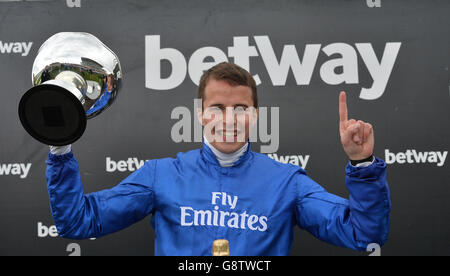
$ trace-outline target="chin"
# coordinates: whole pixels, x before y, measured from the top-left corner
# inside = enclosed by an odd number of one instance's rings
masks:
[[[227,154],[235,152],[243,146],[244,146],[246,142],[218,142],[212,144],[215,148],[223,153],[227,153]]]

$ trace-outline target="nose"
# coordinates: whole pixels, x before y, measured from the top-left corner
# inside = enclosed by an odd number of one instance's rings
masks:
[[[236,122],[236,118],[235,113],[233,107],[227,107],[225,110],[223,125],[226,130],[234,130],[235,128]]]

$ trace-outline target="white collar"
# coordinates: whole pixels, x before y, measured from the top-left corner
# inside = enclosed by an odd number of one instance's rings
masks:
[[[229,167],[233,165],[246,151],[248,147],[248,143],[247,142],[246,144],[236,151],[232,153],[224,153],[220,151],[213,146],[209,143],[205,136],[204,137],[204,143],[209,147],[216,157],[219,163],[222,167]]]

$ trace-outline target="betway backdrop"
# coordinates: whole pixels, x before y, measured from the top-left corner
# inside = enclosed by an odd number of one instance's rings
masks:
[[[349,197],[344,181],[347,158],[339,141],[338,94],[346,90],[350,117],[372,123],[375,133],[375,155],[386,161],[392,204],[390,233],[387,243],[377,251],[377,255],[450,255],[450,179],[448,155],[450,144],[450,121],[449,54],[450,38],[449,1],[384,0],[206,1],[81,0],[77,1],[1,1],[0,6],[0,189],[0,255],[152,255],[154,251],[154,231],[150,224],[150,216],[122,231],[97,239],[75,241],[59,237],[51,215],[45,179],[45,162],[49,148],[30,137],[21,126],[17,109],[21,95],[31,87],[31,68],[40,45],[53,34],[65,31],[88,32],[99,38],[119,56],[123,71],[123,86],[117,101],[101,115],[88,121],[86,132],[72,147],[79,164],[85,193],[111,188],[150,159],[176,156],[177,152],[188,151],[200,147],[194,112],[196,90],[202,71],[221,61],[233,62],[249,70],[258,84],[259,102],[268,131],[259,133],[251,148],[281,162],[291,163],[305,168],[309,176],[333,194]],[[369,255],[371,252],[358,252],[325,244],[301,229],[295,229],[291,255]]]

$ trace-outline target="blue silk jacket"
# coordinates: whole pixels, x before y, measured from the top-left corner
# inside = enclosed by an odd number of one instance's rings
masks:
[[[151,224],[155,231],[155,255],[212,255],[212,242],[217,239],[228,239],[231,255],[288,255],[292,247],[295,225],[306,230],[319,239],[332,244],[357,250],[365,250],[369,243],[385,244],[389,230],[390,194],[386,179],[386,163],[377,157],[369,167],[355,167],[347,164],[345,181],[350,194],[349,200],[331,194],[306,175],[305,171],[298,166],[279,163],[262,154],[251,151],[250,144],[247,150],[232,167],[222,167],[209,147],[204,143],[202,148],[178,154],[176,158],[169,158],[149,160],[139,169],[131,174],[118,185],[110,189],[84,195],[77,162],[72,152],[62,155],[49,154],[46,172],[52,215],[60,236],[75,239],[98,237],[123,229],[151,214]]]

